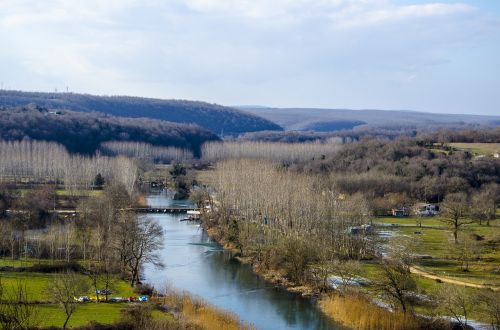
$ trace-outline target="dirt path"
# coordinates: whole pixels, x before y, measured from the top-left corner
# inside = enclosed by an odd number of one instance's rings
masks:
[[[490,285],[477,284],[453,279],[432,274],[420,269],[416,267],[410,267],[410,269],[411,273],[427,278],[435,280],[439,280],[445,283],[447,283],[464,286],[476,288],[487,289],[491,289],[494,291],[499,291],[500,287],[496,286]]]

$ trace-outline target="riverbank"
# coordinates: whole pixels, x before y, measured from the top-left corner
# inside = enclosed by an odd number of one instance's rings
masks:
[[[125,281],[116,276],[113,280],[113,291],[108,302],[102,296],[100,302],[74,302],[76,310],[69,321],[67,327],[76,329],[81,328],[88,329],[98,328],[97,324],[108,326],[112,329],[123,329],[119,326],[135,326],[146,319],[151,319],[151,323],[141,329],[205,329],[209,330],[214,329],[242,330],[253,329],[250,325],[243,322],[234,314],[217,308],[201,299],[185,293],[169,292],[163,295],[154,294],[149,302],[114,302],[113,297],[137,297],[138,293]],[[21,295],[24,303],[29,304],[30,308],[23,321],[41,329],[58,329],[65,321],[66,316],[58,304],[48,293],[50,288],[58,274],[54,272],[44,273],[40,272],[37,261],[28,260],[24,263],[32,265],[21,268],[9,267],[9,271],[5,269],[0,272],[0,291],[4,294],[0,298],[0,316],[10,315],[11,309],[4,310],[8,299],[14,294]],[[90,288],[85,292],[80,292],[81,296],[95,298],[95,293]],[[87,281],[87,274],[75,273],[79,281]],[[0,259],[0,264],[14,263],[10,260]],[[66,267],[64,263],[60,263],[61,269]],[[0,323],[0,329],[2,326],[2,319]]]
[[[223,238],[216,228],[208,227],[202,223],[203,227],[210,237],[214,240],[226,250],[234,254],[232,258],[243,264],[250,265],[255,273],[264,279],[264,280],[292,293],[298,294],[306,298],[319,298],[324,294],[310,286],[306,285],[297,285],[286,278],[280,270],[270,270],[260,266],[250,257],[241,255],[241,251],[232,243]]]
[[[355,329],[367,330],[390,329],[394,330],[441,329],[449,329],[451,324],[440,319],[427,318],[411,313],[404,314],[398,311],[393,311],[386,306],[377,305],[374,290],[348,290],[340,292],[332,288],[321,291],[309,285],[298,285],[290,281],[284,276],[282,271],[265,269],[250,257],[241,255],[240,251],[235,244],[230,242],[214,227],[208,227],[205,222],[204,227],[210,237],[220,244],[223,248],[234,254],[233,258],[243,264],[250,265],[255,273],[268,282],[278,286],[290,292],[312,299],[324,315],[345,327]]]
[[[255,328],[251,325],[241,321],[235,314],[215,307],[202,299],[194,297],[187,293],[173,293],[171,292],[166,295],[158,297],[152,300],[156,305],[165,310],[180,324],[185,325],[187,330],[191,326],[201,329],[212,330],[212,329],[235,330],[250,330]]]

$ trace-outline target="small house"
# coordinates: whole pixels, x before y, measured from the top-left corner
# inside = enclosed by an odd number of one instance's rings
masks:
[[[410,215],[408,208],[404,207],[400,208],[393,208],[391,211],[392,216],[397,217],[406,217]]]
[[[419,216],[434,216],[438,214],[439,212],[439,206],[438,206],[434,204],[425,203],[421,203],[416,205],[415,206],[415,214]]]

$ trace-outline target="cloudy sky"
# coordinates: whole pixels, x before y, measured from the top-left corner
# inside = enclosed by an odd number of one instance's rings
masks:
[[[298,106],[305,107],[407,109],[436,112],[486,114],[500,114],[500,0],[419,1],[415,0],[83,0],[0,0],[0,81],[4,89],[47,91],[71,91],[97,94],[130,95],[201,100],[229,105],[253,104],[284,107]]]

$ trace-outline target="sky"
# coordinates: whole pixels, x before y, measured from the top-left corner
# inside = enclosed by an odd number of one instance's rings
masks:
[[[227,105],[261,105],[277,107],[309,107],[363,109],[401,109],[434,112],[500,115],[500,0],[417,1],[413,0],[91,0],[0,0],[0,81],[2,89],[37,91],[65,91],[103,95],[125,95],[196,100]]]

